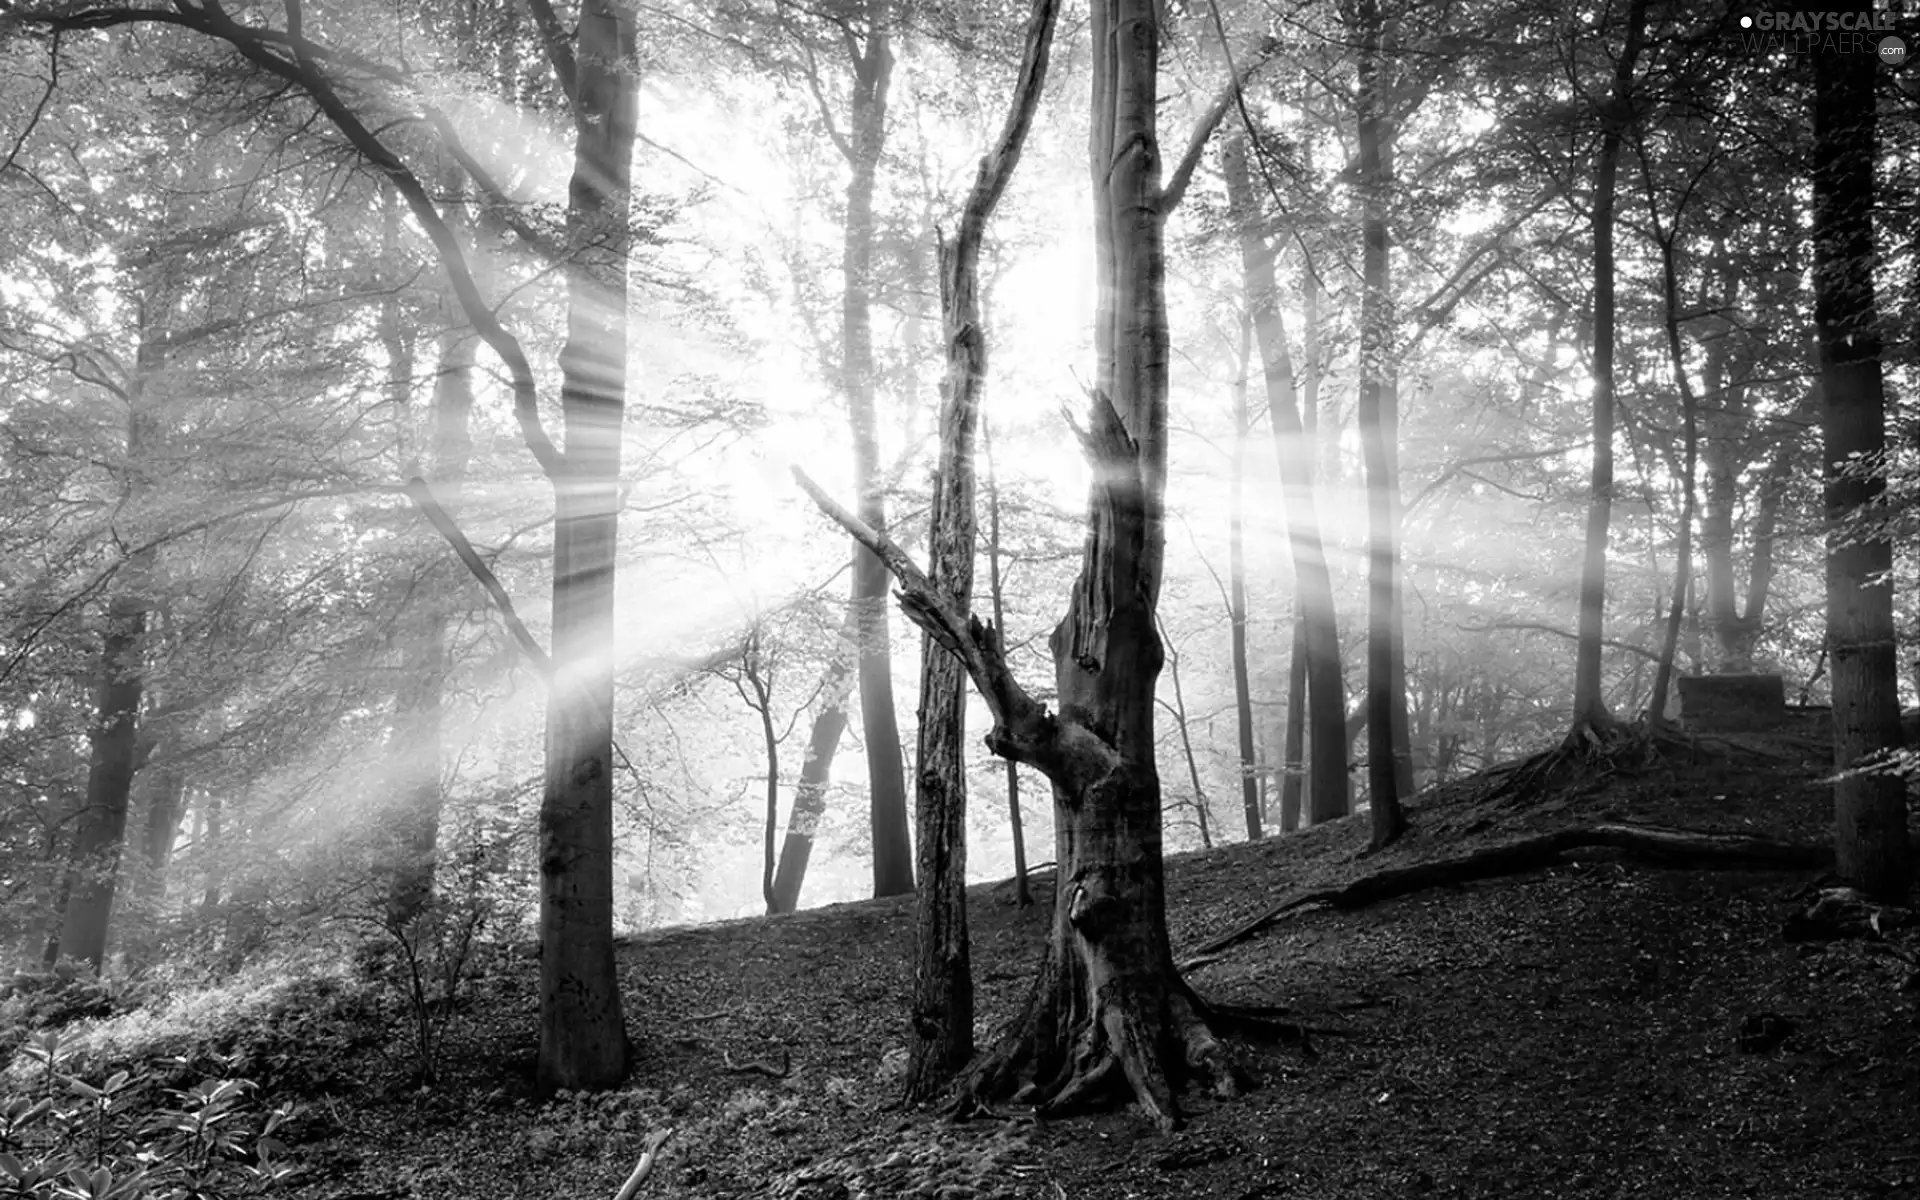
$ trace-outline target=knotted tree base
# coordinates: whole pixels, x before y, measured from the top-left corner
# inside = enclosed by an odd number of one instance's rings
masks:
[[[1161,894],[1157,868],[1148,882],[1123,871],[1088,869],[1059,906],[1052,947],[1022,1016],[961,1082],[956,1106],[961,1114],[990,1110],[996,1100],[1031,1106],[1039,1116],[1059,1116],[1115,1107],[1131,1099],[1158,1128],[1171,1131],[1181,1122],[1177,1097],[1183,1086],[1198,1085],[1225,1099],[1242,1091],[1246,1080],[1208,1020],[1206,1006],[1182,980],[1173,964],[1163,920],[1153,920]]]
[[[965,1080],[956,1105],[959,1116],[991,1111],[996,1099],[1032,1107],[1037,1116],[1056,1117],[1113,1109],[1131,1100],[1160,1129],[1171,1133],[1182,1123],[1177,1096],[1185,1085],[1203,1086],[1218,1098],[1230,1098],[1244,1091],[1247,1081],[1206,1019],[1204,1004],[1177,980],[1157,998],[1140,994],[1141,989],[1116,986],[1103,994],[1093,1012],[1063,1029],[1049,1014],[1030,1014]]]

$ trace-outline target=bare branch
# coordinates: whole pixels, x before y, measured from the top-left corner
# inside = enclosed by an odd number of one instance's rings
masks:
[[[1534,622],[1498,621],[1479,626],[1460,624],[1455,627],[1470,633],[1482,633],[1506,630],[1539,632],[1553,635],[1571,641],[1578,641],[1578,634],[1549,624]],[[1609,638],[1601,638],[1603,645],[1630,653],[1651,661],[1658,662],[1659,654],[1635,644]]]
[[[506,366],[511,380],[515,417],[526,445],[549,478],[557,478],[564,470],[564,457],[547,434],[539,414],[537,389],[531,366],[517,338],[506,330],[481,295],[458,241],[414,172],[373,132],[342,98],[318,63],[337,54],[306,40],[296,26],[285,32],[238,23],[217,0],[205,0],[201,3],[172,10],[107,6],[15,15],[53,29],[100,28],[139,22],[176,25],[225,42],[254,65],[301,88],[343,135],[358,154],[389,179],[429,237],[445,269],[456,298],[473,329]],[[299,4],[288,5],[289,15],[297,20]]]
[[[840,130],[834,118],[832,106],[829,102],[820,79],[817,60],[811,43],[795,29],[786,14],[787,4],[781,2],[778,6],[782,23],[799,44],[804,58],[803,76],[820,111],[823,125],[832,142],[850,164],[856,161],[856,151],[850,140]],[[859,59],[857,55],[853,58],[857,66]]]
[[[45,90],[20,132],[4,161],[0,163],[0,175],[12,168],[18,156],[38,124],[58,86],[59,76],[59,46],[61,31],[57,28],[52,31],[49,48],[49,74]]]
[[[661,1147],[672,1137],[675,1131],[673,1127],[666,1127],[649,1135],[642,1156],[616,1195],[615,1200],[632,1200],[653,1170]]]
[[[570,106],[577,106],[577,81],[578,73],[569,35],[560,22],[549,0],[526,0],[528,8],[539,30],[558,83]]]
[[[781,1063],[777,1068],[769,1062],[748,1061],[744,1062],[735,1062],[730,1051],[723,1051],[724,1069],[733,1074],[758,1074],[771,1079],[779,1080],[787,1078],[791,1073],[792,1068],[790,1052],[783,1047],[781,1053]]]
[[[439,504],[423,477],[414,476],[405,485],[406,496],[448,544],[494,603],[513,638],[544,679],[551,681],[553,677],[552,661],[519,616],[511,599],[498,578],[482,560],[464,533]]]
[[[1260,52],[1243,67],[1234,72],[1230,57],[1228,63],[1232,77],[1192,129],[1186,149],[1162,188],[1158,202],[1158,211],[1165,216],[1179,205],[1208,143],[1229,110],[1234,107],[1251,77],[1277,53],[1278,43],[1270,39],[1261,46]]]
[[[1023,56],[1004,126],[992,149],[981,160],[950,250],[949,277],[959,278],[977,259],[986,221],[1001,198],[1018,163],[1047,75],[1053,34],[1060,0],[1035,0],[1024,36]]]
[[[1114,768],[1119,757],[1112,747],[1079,723],[1059,720],[1013,678],[998,630],[976,617],[956,611],[948,598],[938,593],[932,581],[893,541],[828,496],[800,467],[791,469],[796,481],[826,516],[881,560],[902,588],[895,594],[904,614],[945,650],[959,658],[995,719],[995,727],[986,737],[987,748],[1003,757],[1033,766],[1067,787],[1082,785]]]
[[[1442,487],[1453,479],[1467,473],[1471,467],[1542,459],[1573,452],[1591,444],[1590,440],[1568,445],[1559,445],[1540,450],[1531,450],[1473,456],[1462,459],[1450,464],[1403,506],[1403,513],[1410,514]]]

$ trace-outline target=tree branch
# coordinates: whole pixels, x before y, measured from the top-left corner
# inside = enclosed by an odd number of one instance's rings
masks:
[[[549,0],[526,0],[527,6],[539,30],[557,81],[570,106],[575,107],[577,116],[578,71],[570,43],[570,36],[559,21]]]
[[[52,32],[49,48],[49,74],[45,89],[6,157],[0,164],[0,175],[13,167],[20,153],[36,128],[58,87],[59,75],[60,30],[56,28]]]
[[[977,260],[985,224],[1003,194],[1018,163],[1047,76],[1053,32],[1060,0],[1036,0],[1025,31],[1023,57],[1003,128],[991,151],[981,159],[951,249],[951,274],[957,277]]]
[[[1115,767],[1119,755],[1094,733],[1077,723],[1060,720],[1013,679],[998,629],[974,616],[958,612],[921,569],[891,539],[833,500],[798,465],[791,469],[797,483],[825,515],[883,562],[900,586],[895,595],[905,616],[961,661],[994,718],[995,726],[985,739],[989,749],[1003,757],[1033,766],[1068,789],[1086,783]]]
[[[424,478],[413,476],[405,485],[406,496],[448,544],[494,603],[513,638],[544,679],[552,682],[553,668],[551,660],[519,616],[510,597],[496,576],[482,560],[464,533],[438,502]]]
[[[254,65],[301,88],[342,134],[357,153],[389,179],[429,237],[468,323],[508,369],[514,400],[514,414],[527,447],[548,477],[557,478],[564,470],[564,457],[547,434],[540,418],[534,374],[518,339],[505,329],[481,295],[458,242],[416,175],[350,108],[317,63],[336,54],[309,42],[295,30],[280,31],[239,24],[217,0],[204,0],[200,4],[175,10],[128,7],[99,7],[14,15],[52,29],[101,28],[140,22],[176,25],[225,42]],[[290,15],[298,14],[298,4],[289,6]]]
[[[824,129],[835,146],[849,163],[856,162],[856,151],[850,140],[840,130],[833,116],[833,109],[826,96],[819,76],[817,60],[811,43],[797,31],[786,15],[786,3],[778,3],[782,23],[799,44],[804,58],[803,76],[820,111]],[[855,54],[853,59],[857,68],[861,56]]]
[[[1465,473],[1473,466],[1497,464],[1540,459],[1571,452],[1589,445],[1591,441],[1552,447],[1543,450],[1472,456],[1450,464],[1403,506],[1403,514],[1410,514],[1440,488],[1453,479]]]
[[[615,1200],[632,1200],[653,1170],[661,1147],[672,1137],[675,1131],[674,1127],[666,1127],[649,1135],[642,1155],[616,1195]]]
[[[1548,624],[1535,622],[1492,622],[1481,626],[1460,624],[1455,627],[1470,633],[1485,633],[1505,630],[1543,632],[1571,641],[1578,641],[1578,634]],[[1600,642],[1606,646],[1634,654],[1651,661],[1658,661],[1658,654],[1639,645],[1603,637]]]
[[[1164,217],[1179,205],[1208,143],[1229,110],[1235,106],[1245,85],[1258,70],[1273,58],[1278,48],[1278,42],[1268,38],[1262,45],[1258,54],[1243,67],[1235,71],[1229,58],[1229,66],[1232,76],[1192,130],[1186,149],[1160,192],[1157,209]]]

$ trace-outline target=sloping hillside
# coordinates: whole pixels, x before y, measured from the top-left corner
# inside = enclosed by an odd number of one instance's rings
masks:
[[[1920,932],[1890,928],[1885,939],[1787,941],[1782,922],[1805,904],[1813,872],[1648,867],[1599,849],[1546,868],[1346,911],[1300,910],[1192,970],[1209,998],[1285,1008],[1312,1031],[1309,1046],[1239,1044],[1259,1089],[1230,1103],[1189,1096],[1189,1127],[1165,1138],[1125,1112],[1076,1120],[945,1123],[894,1106],[909,977],[910,906],[889,901],[647,935],[622,950],[631,1017],[643,1040],[640,1068],[626,1091],[535,1107],[526,1099],[526,1035],[534,1025],[533,964],[483,980],[456,1037],[452,1078],[433,1090],[344,1097],[313,1107],[300,1197],[611,1197],[653,1129],[676,1128],[641,1196],[906,1197],[1317,1197],[1865,1197],[1920,1196]],[[1176,946],[1192,947],[1297,892],[1584,822],[1627,821],[1806,840],[1823,836],[1826,806],[1813,742],[1716,741],[1657,764],[1581,770],[1540,792],[1498,795],[1505,773],[1448,786],[1413,806],[1414,833],[1388,853],[1365,859],[1362,821],[1171,861]],[[1005,885],[975,889],[972,910],[985,1033],[1019,1001],[1047,919],[1045,906],[1016,910]]]

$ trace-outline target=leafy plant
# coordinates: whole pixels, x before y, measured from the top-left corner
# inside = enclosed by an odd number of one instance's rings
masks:
[[[207,1076],[241,1075],[282,1094],[314,1094],[352,1082],[360,1049],[386,1043],[391,1027],[391,1012],[379,990],[353,974],[334,949],[310,947],[260,963],[216,984],[182,989],[104,1019],[63,1027],[59,1043],[67,1072],[93,1080],[125,1067],[168,1086],[183,1087]],[[19,1030],[14,1038],[20,1049],[6,1075],[15,1089],[45,1076],[36,1049],[38,1035]]]
[[[57,1031],[36,1035],[22,1051],[37,1069],[32,1090],[0,1101],[0,1200],[215,1200],[266,1195],[291,1173],[275,1134],[293,1113],[288,1105],[263,1110],[254,1100],[254,1084],[239,1078],[208,1079],[186,1089],[157,1088],[150,1069],[121,1070],[96,1084],[65,1071],[66,1050]]]
[[[64,1025],[78,1019],[107,1015],[122,1003],[113,981],[64,961],[45,971],[19,971],[0,990],[0,1058],[12,1055],[33,1033],[48,1027]]]

